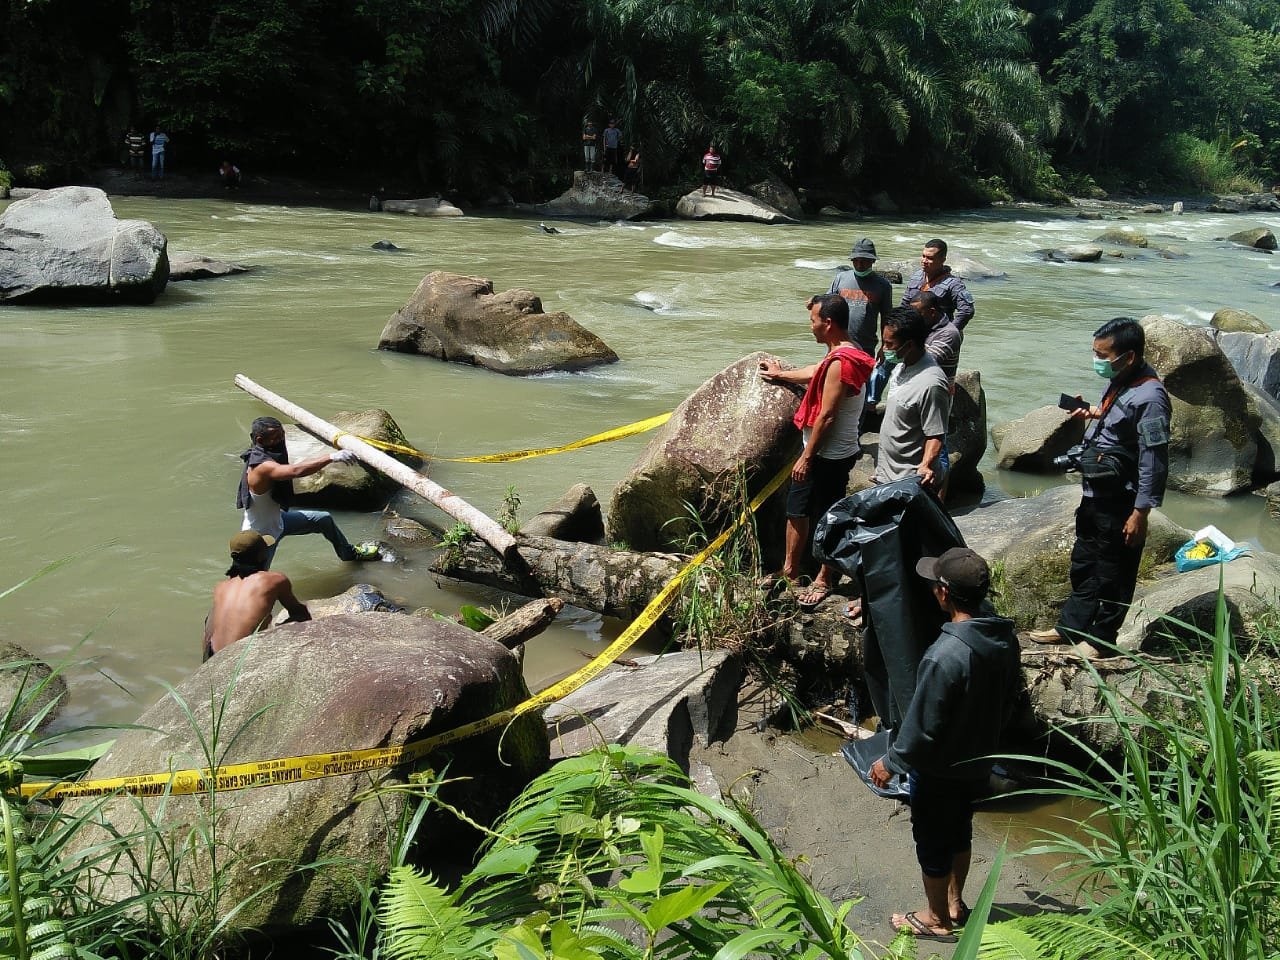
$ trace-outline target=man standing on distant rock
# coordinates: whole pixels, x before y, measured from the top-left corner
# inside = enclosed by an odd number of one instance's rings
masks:
[[[892,307],[893,288],[891,282],[876,272],[873,267],[877,257],[875,244],[869,238],[861,238],[853,246],[850,257],[852,269],[842,268],[833,281],[829,292],[841,295],[849,303],[849,338],[869,355],[874,357],[877,351],[880,327]]]
[[[290,614],[288,622],[303,622],[311,620],[309,609],[297,599],[287,576],[267,569],[275,539],[252,531],[241,531],[230,540],[231,567],[226,572],[227,579],[214,588],[212,610],[206,618],[203,643],[203,660],[207,660],[222,649],[269,625],[275,604],[278,600]]]
[[[987,562],[974,551],[962,547],[919,560],[915,572],[932,583],[934,598],[949,620],[920,660],[913,697],[886,755],[874,763],[869,772],[872,783],[884,790],[894,773],[908,777],[913,835],[927,900],[927,908],[891,916],[894,927],[921,938],[954,942],[953,929],[964,924],[970,911],[962,896],[971,861],[973,803],[987,794],[992,756],[1001,748],[1001,734],[1010,719],[1019,684],[1020,658],[1012,621],[995,615],[984,603],[991,581]]]
[[[611,118],[603,133],[603,170],[616,176],[618,172],[620,160],[620,148],[622,132],[616,119]]]
[[[708,148],[702,159],[703,181],[702,196],[707,197],[710,190],[710,196],[714,198],[716,194],[716,189],[720,179],[720,171],[722,160],[713,142]]]
[[[936,490],[943,479],[939,462],[950,409],[950,391],[946,375],[925,348],[928,326],[924,318],[911,307],[897,307],[885,320],[882,333],[882,352],[886,362],[895,365],[889,380],[885,411],[879,437],[879,448],[873,481],[885,483],[917,475],[924,486]]]
[[[293,498],[293,480],[315,474],[331,463],[348,463],[355,458],[349,451],[340,450],[297,464],[289,464],[284,428],[275,417],[260,417],[253,421],[250,434],[252,445],[240,455],[245,464],[238,490],[236,506],[244,511],[243,530],[252,530],[271,538],[263,569],[269,569],[279,540],[286,536],[319,533],[329,541],[339,559],[345,561],[381,559],[381,552],[376,544],[350,544],[327,511],[287,509]]]
[[[1134,593],[1151,508],[1161,506],[1167,480],[1171,409],[1169,397],[1154,369],[1145,362],[1145,332],[1137,320],[1120,316],[1094,331],[1093,362],[1095,373],[1109,381],[1100,404],[1072,411],[1073,417],[1098,421],[1092,431],[1085,436],[1080,464],[1084,492],[1077,512],[1070,570],[1072,590],[1053,629],[1031,632],[1030,637],[1038,643],[1076,642],[1071,651],[1089,660],[1105,655],[1096,644],[1113,645]]]
[[[806,384],[807,390],[793,421],[802,432],[804,449],[793,467],[787,505],[785,556],[782,576],[794,582],[799,576],[809,545],[809,535],[814,519],[821,516],[833,503],[845,496],[850,471],[860,455],[859,430],[865,383],[875,361],[851,340],[848,329],[849,305],[838,293],[812,297],[808,303],[810,330],[816,341],[826,347],[826,354],[819,363],[795,370],[783,370],[776,360],[766,359],[760,363],[761,378],[772,383]],[[812,584],[796,596],[800,607],[812,610],[832,592],[841,574],[835,567],[824,565]],[[761,583],[770,590],[778,578],[773,574]]]
[[[596,126],[591,118],[587,118],[584,123],[581,137],[583,149],[585,171],[594,171],[597,163],[599,136]]]

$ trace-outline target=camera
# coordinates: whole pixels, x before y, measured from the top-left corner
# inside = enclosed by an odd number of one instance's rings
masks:
[[[1085,448],[1083,444],[1078,444],[1068,449],[1064,454],[1054,458],[1052,463],[1055,468],[1070,472],[1079,470],[1081,465],[1081,458]]]

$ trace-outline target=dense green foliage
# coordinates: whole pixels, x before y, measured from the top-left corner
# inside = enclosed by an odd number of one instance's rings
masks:
[[[721,145],[730,179],[742,183],[771,172],[798,183],[864,197],[879,189],[930,200],[974,200],[979,182],[1048,196],[1076,175],[1186,184],[1210,168],[1219,187],[1240,169],[1259,177],[1280,176],[1280,5],[1270,0],[948,0],[928,5],[906,0],[735,0],[717,5],[684,0],[274,0],[215,0],[195,5],[169,0],[5,0],[0,15],[0,154],[17,173],[36,163],[51,180],[103,161],[119,162],[128,125],[167,127],[177,168],[211,170],[225,156],[253,169],[344,176],[356,187],[375,186],[386,177],[475,194],[499,185],[527,195],[581,165],[579,134],[583,116],[620,117],[627,143],[642,142],[649,184],[689,181],[708,141]]]

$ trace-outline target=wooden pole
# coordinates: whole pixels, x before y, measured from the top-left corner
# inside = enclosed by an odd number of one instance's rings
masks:
[[[507,562],[522,568],[523,562],[518,553],[516,539],[494,520],[464,500],[409,467],[265,388],[242,374],[237,374],[234,381],[236,386],[284,414],[311,432],[335,446],[353,453],[361,462],[391,478],[466,525]]]

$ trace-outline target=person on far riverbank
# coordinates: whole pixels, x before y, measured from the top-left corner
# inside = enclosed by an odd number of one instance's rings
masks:
[[[599,134],[593,119],[587,118],[584,123],[581,136],[584,159],[584,169],[589,172],[596,169],[599,143]]]
[[[715,197],[717,187],[720,181],[720,172],[722,160],[715,144],[713,142],[708,148],[702,159],[703,181],[702,196],[708,196],[708,189],[710,197]]]
[[[165,174],[166,153],[169,137],[158,123],[150,134],[151,156],[151,179],[163,179]]]
[[[135,179],[142,179],[144,173],[146,142],[146,138],[133,127],[130,127],[125,138],[130,169]]]
[[[276,601],[280,602],[290,615],[288,622],[305,622],[312,619],[308,608],[295,597],[289,578],[283,574],[269,571],[270,553],[275,544],[274,538],[251,531],[241,531],[230,540],[231,567],[226,572],[226,579],[214,588],[212,609],[205,621],[202,659],[206,661],[222,649],[269,625]]]
[[[261,417],[254,420],[250,430],[251,446],[240,455],[245,464],[237,494],[236,506],[244,511],[243,530],[252,530],[272,538],[263,569],[269,569],[280,539],[288,536],[319,533],[329,541],[339,559],[345,561],[368,561],[381,559],[381,552],[376,544],[350,544],[327,511],[288,509],[293,497],[293,480],[315,474],[330,464],[351,462],[355,456],[348,451],[337,451],[296,464],[289,463],[284,428],[275,417]]]
[[[916,572],[931,583],[934,598],[949,620],[921,658],[912,699],[887,753],[869,768],[874,785],[886,789],[894,773],[908,778],[913,836],[928,907],[892,916],[893,926],[924,939],[954,942],[953,930],[966,922],[969,910],[963,896],[971,859],[973,806],[989,789],[991,756],[1000,749],[1001,735],[1012,714],[1021,662],[1012,620],[996,616],[985,602],[991,583],[987,561],[969,548],[958,547],[918,561]]]
[[[1083,491],[1075,522],[1075,537],[1070,564],[1072,591],[1052,629],[1030,632],[1032,641],[1045,644],[1073,642],[1072,652],[1089,660],[1108,655],[1134,595],[1150,510],[1162,504],[1168,475],[1171,405],[1166,389],[1153,368],[1145,362],[1145,331],[1136,319],[1119,316],[1095,330],[1093,342],[1094,372],[1109,381],[1098,407],[1085,404],[1071,413],[1074,418],[1098,421],[1084,439],[1079,460]]]
[[[766,382],[808,385],[793,422],[802,430],[804,449],[793,467],[786,507],[785,559],[781,577],[796,582],[809,547],[812,522],[845,494],[850,472],[860,455],[859,428],[863,402],[863,389],[875,361],[849,338],[849,304],[839,294],[827,293],[808,300],[810,330],[815,340],[826,347],[826,354],[819,363],[795,370],[783,370],[775,359],[760,361],[760,375]],[[823,565],[813,583],[796,595],[797,602],[804,609],[813,609],[830,595],[841,575],[835,567]],[[760,585],[768,592],[775,586],[779,575],[766,576]]]
[[[622,132],[616,119],[611,118],[603,133],[602,139],[603,143],[603,162],[602,167],[603,171],[617,176],[619,172]]]

